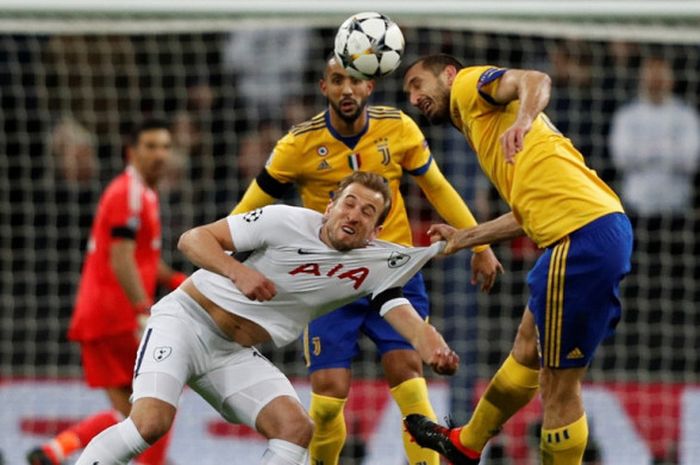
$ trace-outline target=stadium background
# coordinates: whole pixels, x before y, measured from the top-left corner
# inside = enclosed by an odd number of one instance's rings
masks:
[[[225,215],[266,158],[272,142],[292,125],[325,107],[317,82],[337,25],[352,12],[378,9],[400,23],[407,41],[405,63],[424,53],[448,52],[467,62],[542,69],[553,75],[553,99],[546,113],[570,137],[605,180],[619,186],[619,178],[610,161],[607,141],[612,113],[635,95],[640,58],[649,53],[662,54],[672,62],[676,75],[675,95],[700,108],[700,10],[694,2],[599,2],[505,2],[500,9],[478,2],[431,2],[430,14],[417,2],[301,2],[292,7],[282,2],[259,1],[257,7],[233,0],[226,9],[212,1],[175,11],[158,2],[101,9],[86,2],[65,2],[61,8],[46,2],[7,2],[0,6],[0,355],[0,448],[9,459],[102,400],[81,388],[79,352],[64,339],[93,210],[103,185],[123,168],[122,137],[132,123],[147,115],[164,116],[173,122],[177,163],[162,194],[165,259],[184,271],[193,270],[173,248],[178,236],[187,228]],[[700,464],[700,357],[699,267],[697,238],[699,195],[682,220],[638,221],[633,273],[623,285],[625,311],[616,337],[605,344],[593,363],[587,385],[587,404],[596,406],[589,463]],[[468,283],[468,254],[433,262],[424,270],[431,293],[434,324],[443,329],[465,363],[453,380],[432,378],[439,411],[466,420],[471,401],[508,351],[525,301],[524,277],[537,252],[526,241],[494,247],[507,271],[490,296],[477,296]],[[350,435],[342,463],[401,463],[385,442],[398,434],[368,421],[384,411],[395,425],[371,344],[366,344],[353,369],[357,382],[348,419]],[[462,138],[450,129],[431,128],[409,109],[400,90],[400,72],[379,81],[372,102],[399,106],[421,122],[439,165],[482,220],[503,212],[503,205],[488,187]],[[494,442],[489,463],[530,465],[538,414],[536,402]],[[196,456],[202,464],[219,462],[226,441],[257,441],[247,432],[216,423],[205,431],[183,430],[184,446],[202,435],[209,452]],[[404,185],[418,244],[434,217],[410,179]],[[305,392],[305,373],[299,344],[284,351],[265,351]],[[178,465],[187,454],[177,447],[171,458]]]

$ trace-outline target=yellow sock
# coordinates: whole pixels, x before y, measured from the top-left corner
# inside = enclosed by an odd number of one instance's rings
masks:
[[[542,465],[581,465],[588,438],[588,430],[586,414],[571,424],[559,428],[551,429],[542,429],[540,447],[542,454]]]
[[[427,385],[425,379],[421,377],[408,380],[391,389],[391,393],[398,406],[403,416],[413,413],[421,414],[435,420],[436,416],[429,401]],[[434,451],[418,446],[412,439],[409,433],[404,431],[402,436],[409,465],[439,465],[439,455]]]
[[[347,399],[341,399],[319,395],[312,392],[309,413],[315,424],[315,431],[309,447],[310,461],[312,465],[338,465],[340,453],[345,442],[347,433],[343,410]]]
[[[460,432],[460,440],[464,446],[478,452],[482,451],[487,441],[496,434],[507,420],[530,401],[537,391],[539,371],[531,369],[517,362],[511,353],[491,380],[489,385],[479,401],[475,410],[469,422]]]

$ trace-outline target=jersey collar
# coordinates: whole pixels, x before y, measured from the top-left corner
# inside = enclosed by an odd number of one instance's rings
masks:
[[[330,110],[326,110],[324,115],[326,126],[333,137],[343,143],[352,150],[356,146],[363,135],[367,132],[369,125],[370,118],[366,108],[365,110],[366,116],[366,122],[362,129],[356,134],[351,136],[343,136],[332,126],[330,118]]]

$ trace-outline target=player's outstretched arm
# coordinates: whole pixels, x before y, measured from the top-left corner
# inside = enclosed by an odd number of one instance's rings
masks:
[[[419,315],[410,304],[403,304],[393,308],[384,314],[384,318],[405,338],[411,343],[426,364],[430,365],[434,372],[445,375],[452,375],[457,371],[459,364],[459,357],[447,344],[439,332],[432,325],[421,319]]]
[[[449,255],[465,248],[471,248],[477,245],[484,244],[494,243],[515,238],[524,235],[524,231],[520,225],[516,220],[512,211],[493,220],[481,224],[475,228],[458,230],[447,225],[442,224],[432,225],[428,231],[431,241],[442,240],[447,240],[447,244],[443,250],[443,254]]]
[[[227,219],[222,219],[215,222],[188,230],[179,239],[178,248],[191,262],[197,266],[226,277],[231,280],[242,293],[251,300],[264,301],[272,299],[276,294],[275,285],[262,274],[255,270],[244,265],[229,254],[235,250]]]
[[[471,228],[477,226],[477,222],[467,205],[439,169],[433,161],[427,172],[423,175],[415,177],[417,182],[429,201],[444,220],[454,227],[459,228]],[[471,265],[472,274],[471,281],[474,286],[481,282],[481,291],[488,292],[493,286],[499,273],[503,273],[503,267],[489,246],[483,245],[474,248]]]

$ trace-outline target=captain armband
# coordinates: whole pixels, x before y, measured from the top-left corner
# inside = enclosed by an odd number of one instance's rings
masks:
[[[371,300],[371,305],[374,310],[379,312],[382,317],[389,311],[398,306],[403,305],[410,305],[410,301],[406,298],[403,295],[402,289],[399,287],[395,287],[382,292]]]

